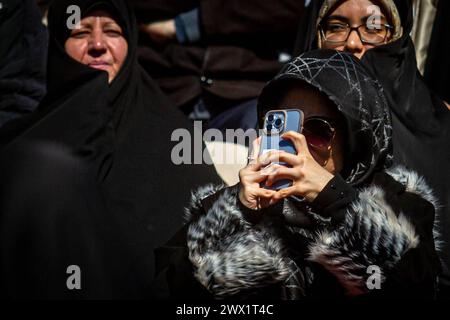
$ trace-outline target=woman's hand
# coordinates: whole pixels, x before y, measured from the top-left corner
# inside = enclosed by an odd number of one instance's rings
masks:
[[[267,178],[266,184],[269,186],[279,180],[289,180],[293,181],[293,186],[280,190],[273,196],[272,201],[276,202],[290,196],[299,196],[303,197],[309,202],[314,201],[318,195],[325,187],[334,176],[319,164],[318,164],[309,151],[305,137],[301,134],[296,132],[291,131],[286,133],[281,138],[288,139],[292,141],[297,151],[297,156],[283,151],[272,151],[266,154],[266,159],[261,159],[264,163],[271,162],[283,162],[293,167],[290,168],[279,165],[274,165],[272,172]]]
[[[267,175],[261,172],[261,168],[268,164],[267,162],[263,163],[259,161],[258,156],[260,148],[261,138],[257,138],[253,143],[253,147],[250,163],[244,168],[239,171],[240,184],[239,199],[244,206],[252,210],[259,210],[267,207],[275,203],[271,198],[277,193],[272,190],[268,190],[260,187],[260,183],[267,179]]]
[[[169,41],[175,39],[176,33],[176,29],[175,22],[172,18],[171,20],[156,22],[148,24],[144,24],[140,26],[141,30],[149,35],[151,39],[158,43],[164,43]]]

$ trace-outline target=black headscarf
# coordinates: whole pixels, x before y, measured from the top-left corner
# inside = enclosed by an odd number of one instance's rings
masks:
[[[448,84],[450,80],[450,59],[448,58],[450,55],[450,43],[448,40],[448,30],[450,30],[450,1],[439,1],[437,5],[437,12],[433,27],[432,33],[428,50],[424,76],[430,88],[434,89],[439,96],[443,98],[446,102],[450,103],[450,92],[448,89]]]
[[[2,175],[0,196],[2,227],[1,253],[3,257],[2,279],[7,284],[6,293],[14,296],[33,295],[44,297],[143,297],[152,280],[154,267],[153,249],[168,239],[183,223],[183,211],[193,187],[219,180],[212,167],[201,165],[174,165],[171,158],[172,146],[171,136],[174,130],[189,127],[180,113],[170,105],[152,80],[137,62],[136,53],[137,33],[134,15],[123,0],[59,0],[54,2],[49,12],[50,41],[48,63],[48,93],[33,120],[33,124],[3,149],[0,158]],[[64,51],[64,44],[70,33],[65,24],[69,16],[66,12],[69,5],[78,5],[83,16],[96,6],[109,11],[121,26],[128,44],[128,56],[116,78],[108,85],[108,73],[92,69],[70,58]],[[71,264],[80,265],[85,285],[80,292],[70,291],[65,287],[66,267]],[[35,285],[34,291],[20,292],[20,276],[26,274],[33,279],[37,269],[45,275],[36,276],[41,282],[31,280],[27,287]],[[26,266],[16,269],[10,267],[31,258],[41,256],[48,258],[36,258],[32,269]],[[21,243],[14,249],[4,243]],[[28,217],[43,214],[43,220]],[[46,246],[56,242],[59,246]]]
[[[261,127],[265,113],[277,105],[277,99],[286,82],[299,81],[307,83],[326,95],[337,107],[340,112],[344,117],[346,125],[346,149],[344,162],[345,168],[342,174],[347,182],[355,186],[370,182],[370,178],[375,171],[389,166],[391,158],[391,136],[392,132],[391,121],[387,104],[381,85],[369,75],[357,58],[350,54],[331,50],[315,50],[303,54],[287,64],[281,71],[263,90],[258,105],[259,118]]]
[[[0,127],[12,120],[31,113],[38,105],[45,94],[45,66],[48,36],[47,31],[41,21],[41,14],[34,0],[8,0],[3,2],[0,11],[0,121]]]
[[[393,163],[404,165],[417,172],[422,176],[432,188],[441,205],[437,213],[439,232],[442,236],[442,247],[439,251],[444,264],[444,274],[441,281],[450,287],[450,149],[448,145],[450,138],[450,115],[442,100],[427,88],[417,68],[415,49],[410,34],[413,25],[412,2],[407,0],[394,0],[399,14],[404,33],[399,39],[385,45],[380,46],[367,51],[362,58],[362,63],[369,72],[379,80],[384,89],[392,117],[393,133]],[[317,20],[323,0],[313,1],[309,9],[309,19],[303,23],[298,37],[297,52],[303,52],[317,48]]]

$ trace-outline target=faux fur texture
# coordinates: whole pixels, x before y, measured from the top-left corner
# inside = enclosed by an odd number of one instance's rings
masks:
[[[395,213],[385,201],[384,191],[374,185],[360,192],[358,200],[352,204],[346,216],[342,227],[333,231],[325,231],[319,234],[316,240],[311,244],[309,249],[310,253],[309,260],[321,264],[330,272],[334,274],[350,295],[358,295],[367,292],[366,279],[369,275],[367,271],[369,266],[378,266],[382,272],[391,269],[409,249],[417,247],[419,240],[414,228],[402,214],[397,217]]]
[[[226,298],[246,294],[251,296],[251,292],[259,288],[284,281],[288,281],[291,286],[295,282],[291,281],[293,274],[299,274],[298,269],[295,264],[288,256],[282,238],[276,235],[275,228],[269,224],[261,225],[261,228],[255,228],[242,218],[242,214],[237,205],[237,189],[226,189],[207,214],[200,217],[196,222],[191,224],[188,231],[188,239],[189,257],[195,269],[195,276],[201,284],[207,288],[217,298]],[[194,201],[200,199],[195,192]],[[197,208],[195,203],[190,207]]]
[[[423,177],[413,171],[408,170],[402,166],[397,166],[390,169],[386,172],[396,180],[403,184],[406,187],[406,191],[416,194],[420,196],[429,202],[434,205],[435,211],[435,219],[434,223],[433,234],[436,249],[439,253],[443,247],[443,242],[440,231],[439,227],[440,223],[440,216],[442,209],[442,207],[434,194],[432,189],[428,185]]]
[[[203,213],[201,201],[206,198],[212,195],[220,190],[225,188],[226,186],[222,184],[218,185],[211,184],[207,184],[207,185],[197,188],[195,191],[191,192],[191,200],[189,204],[185,209],[185,221],[188,222],[196,221]]]
[[[289,249],[281,234],[291,229],[282,229],[269,219],[263,219],[256,224],[250,224],[245,218],[238,204],[237,188],[225,189],[205,215],[200,213],[201,199],[224,187],[209,186],[195,193],[188,211],[191,223],[188,232],[189,257],[194,267],[196,279],[217,298],[229,298],[249,293],[274,284],[289,286],[295,277],[294,286],[296,290],[304,294],[304,280],[299,268],[289,256]],[[322,265],[338,279],[350,295],[360,294],[366,291],[367,268],[372,265],[378,266],[383,272],[393,267],[409,249],[417,247],[419,240],[412,225],[401,213],[397,216],[390,206],[386,203],[384,191],[375,185],[359,191],[358,199],[350,205],[344,222],[338,229],[324,228],[311,239],[308,259]],[[397,180],[405,185],[408,191],[416,193],[428,200],[431,193],[424,182],[415,174],[402,168],[396,168],[388,173]],[[294,210],[292,206],[285,206],[285,210]]]

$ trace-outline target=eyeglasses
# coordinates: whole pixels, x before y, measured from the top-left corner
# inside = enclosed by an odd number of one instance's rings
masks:
[[[304,135],[309,146],[319,150],[320,151],[324,151],[328,149],[330,145],[336,134],[336,130],[334,126],[330,123],[330,121],[323,118],[317,117],[312,117],[305,120],[303,124],[303,128],[302,133]]]
[[[347,42],[349,36],[352,31],[356,30],[363,44],[370,44],[374,45],[384,43],[389,35],[389,31],[393,29],[393,27],[387,24],[381,24],[373,25],[369,23],[366,23],[356,27],[352,27],[348,24],[343,22],[326,22],[320,25],[319,28],[324,41],[334,44],[338,45]]]

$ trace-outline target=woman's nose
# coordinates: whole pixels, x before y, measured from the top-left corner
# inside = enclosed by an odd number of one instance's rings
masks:
[[[99,54],[99,53],[103,54],[106,50],[106,45],[105,40],[101,31],[94,31],[92,34],[89,45],[89,50],[90,52]]]
[[[356,57],[361,58],[365,51],[365,47],[361,40],[359,35],[357,31],[356,30],[352,30],[346,42],[345,49],[345,51],[349,52],[356,56]]]

